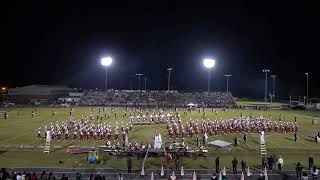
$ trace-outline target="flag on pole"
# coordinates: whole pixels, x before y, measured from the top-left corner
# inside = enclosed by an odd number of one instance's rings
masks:
[[[248,177],[251,176],[251,173],[248,165],[247,171],[247,175]]]
[[[268,180],[267,169],[265,166],[264,172],[265,180]]]
[[[205,142],[207,145],[208,137],[208,136],[206,132],[205,133],[204,137],[205,135]]]
[[[164,169],[162,165],[161,169],[160,176],[164,176]]]
[[[197,179],[197,175],[195,171],[194,171],[192,175],[192,180],[196,180]]]
[[[141,176],[145,176],[144,166],[142,166],[141,175]]]
[[[175,180],[176,178],[174,171],[173,170],[171,177],[170,176],[171,180]]]
[[[181,170],[181,174],[179,175],[184,176],[184,170],[182,165]]]
[[[222,172],[220,171],[218,180],[222,180]]]
[[[127,133],[125,136],[125,144],[127,148],[129,144],[128,135]]]
[[[223,176],[226,176],[226,169],[224,165],[223,172]]]
[[[240,180],[244,180],[244,173],[242,172]]]

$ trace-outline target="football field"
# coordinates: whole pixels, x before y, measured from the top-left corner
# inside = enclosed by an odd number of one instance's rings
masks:
[[[91,146],[97,147],[105,144],[105,141],[100,140],[80,141],[61,141],[53,140],[51,145],[62,147],[52,150],[49,155],[43,153],[43,149],[38,146],[44,146],[44,140],[37,139],[37,129],[45,125],[49,126],[57,121],[65,121],[69,119],[70,108],[8,108],[6,109],[0,109],[1,113],[0,122],[0,167],[66,167],[89,168],[126,168],[126,158],[111,156],[106,157],[104,163],[96,165],[87,163],[86,158],[87,154],[69,154],[65,153],[65,148],[72,145]],[[242,112],[244,116],[250,116],[248,115],[269,117],[270,114],[273,121],[278,121],[280,114],[282,117],[282,121],[289,121],[293,122],[296,116],[299,127],[297,143],[293,141],[293,134],[266,134],[266,144],[268,155],[281,155],[284,159],[284,169],[293,169],[299,160],[303,166],[308,167],[307,161],[310,154],[314,156],[316,165],[320,165],[320,144],[316,144],[313,139],[314,133],[320,130],[320,123],[312,126],[312,117],[320,117],[320,112],[267,110],[269,111],[247,110],[229,109],[225,111],[218,109],[216,113],[206,109],[207,119],[213,120],[223,118],[228,118],[239,117]],[[219,155],[221,166],[231,167],[231,162],[234,157],[237,157],[238,161],[245,160],[249,166],[259,168],[261,161],[259,138],[259,134],[248,134],[248,140],[247,144],[242,143],[242,134],[210,136],[208,141],[217,140],[223,140],[233,143],[234,136],[237,136],[240,141],[240,145],[232,148],[230,152],[215,149],[211,147],[207,147],[209,152],[207,159],[201,158],[195,159],[183,157],[181,161],[182,166],[186,169],[212,169],[214,166],[214,159]],[[129,142],[151,142],[155,134],[156,129],[156,125],[135,125],[133,131],[129,135]],[[114,127],[117,122],[129,123],[129,116],[123,118],[124,108],[116,108],[117,117],[116,118],[110,108],[106,109],[111,114],[109,119],[103,117],[103,121],[111,123]],[[162,157],[157,158],[151,157],[146,159],[145,166],[146,169],[159,169],[161,165],[165,165],[165,159]],[[83,107],[76,107],[72,115],[78,119],[83,115],[97,114],[99,108]],[[183,123],[189,122],[190,118],[194,120],[202,118],[202,114],[196,110],[184,116],[183,109],[178,109],[180,115]],[[170,141],[164,124],[157,125],[157,130],[161,132],[165,143]],[[133,159],[133,169],[140,169],[142,164],[142,160]],[[191,139],[187,137],[186,140],[190,147],[195,146],[195,138]],[[9,118],[4,120],[3,111],[9,112]],[[37,112],[32,118],[31,111]],[[53,117],[52,113],[53,109],[56,113]],[[59,163],[60,159],[64,163]],[[170,165],[174,167],[174,163]]]

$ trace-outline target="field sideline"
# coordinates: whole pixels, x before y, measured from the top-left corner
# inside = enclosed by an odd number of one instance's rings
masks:
[[[69,117],[69,108],[55,108],[56,114],[52,116],[52,108],[11,108],[7,109],[0,109],[1,112],[6,111],[10,111],[10,117],[6,120],[1,115],[0,138],[0,167],[56,167],[101,168],[126,168],[126,159],[108,156],[104,164],[94,165],[86,163],[86,155],[71,155],[64,153],[64,149],[56,150],[49,155],[43,154],[41,149],[30,149],[20,148],[20,146],[43,146],[45,141],[36,139],[37,128],[42,127],[56,121],[66,121]],[[207,109],[207,118],[214,119],[238,117],[242,112],[244,116],[249,116],[251,112],[255,116],[267,116],[271,115],[273,120],[277,121],[280,114],[282,115],[283,121],[294,121],[294,117],[297,117],[299,128],[298,137],[298,141],[294,143],[292,134],[266,134],[266,143],[268,154],[282,155],[284,159],[284,169],[292,169],[299,160],[303,166],[307,167],[307,159],[309,155],[313,155],[317,165],[320,165],[320,144],[313,143],[313,136],[315,132],[320,130],[320,124],[311,125],[311,117],[320,117],[320,112],[296,111],[286,111],[274,110],[268,111],[246,110],[237,110],[231,109],[226,111],[218,110],[216,114]],[[231,152],[225,152],[208,147],[209,152],[207,160],[200,158],[196,160],[189,158],[183,158],[181,162],[185,169],[198,168],[213,169],[215,156],[221,156],[220,164],[230,169],[232,157],[236,156],[239,161],[246,160],[248,165],[259,168],[260,162],[259,135],[255,134],[249,134],[247,146],[240,142],[240,146],[232,148]],[[146,142],[151,141],[155,133],[155,125],[149,125],[139,126],[135,125],[133,133],[128,137],[131,142]],[[66,147],[72,145],[95,146],[104,145],[105,141],[98,140],[81,142],[68,140],[70,141],[53,141],[52,145]],[[164,163],[164,158],[148,158],[145,165],[145,169],[157,169]],[[188,122],[190,118],[200,120],[203,114],[196,111],[183,115],[182,109],[178,109],[184,123]],[[112,113],[109,120],[104,118],[104,121],[109,121],[114,125],[116,121],[121,122],[128,122],[129,118],[122,119],[123,109],[117,107],[117,119]],[[87,115],[93,112],[91,107],[76,107],[73,116],[79,119],[82,114]],[[219,136],[209,137],[209,141],[218,139],[233,142],[234,135],[217,135]],[[163,134],[166,143],[168,138],[164,125],[158,125],[158,130]],[[133,159],[133,168],[137,169],[141,168],[142,161]],[[195,145],[195,140],[187,137],[187,141],[190,146]],[[37,115],[32,118],[31,111],[36,111]],[[237,134],[239,140],[242,140],[242,134]],[[97,114],[97,108],[95,108],[93,113]],[[60,160],[65,162],[61,164],[57,163]],[[111,113],[110,108],[106,110]]]

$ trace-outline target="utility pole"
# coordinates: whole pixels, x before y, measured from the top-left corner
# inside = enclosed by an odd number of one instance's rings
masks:
[[[229,92],[229,77],[233,76],[231,74],[227,74],[223,76],[227,77],[226,78],[227,82],[227,90],[226,90],[228,94]]]
[[[273,82],[273,88],[272,99],[274,102],[275,98],[275,80],[277,76],[278,75],[271,75],[270,77],[272,78]]]
[[[307,93],[306,91],[306,98],[308,104],[309,92],[309,81],[308,83],[309,79],[309,73],[308,72],[304,73],[306,74],[306,89]]]
[[[147,78],[145,76],[144,81],[145,81],[144,83],[145,89],[145,93],[147,90]]]
[[[173,70],[173,68],[169,68],[167,69],[168,71],[168,92],[170,92],[170,80],[171,70]]]
[[[144,74],[139,73],[135,75],[138,76],[138,82],[139,80],[138,86],[138,90],[141,90],[140,85],[140,77]]]
[[[267,75],[269,71],[270,73],[270,70],[269,69],[265,69],[261,71],[265,72],[265,98],[264,96],[265,102],[265,110],[267,110],[267,79],[268,75]]]

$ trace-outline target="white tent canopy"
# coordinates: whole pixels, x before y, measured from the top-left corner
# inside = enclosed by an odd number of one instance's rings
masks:
[[[209,145],[222,148],[230,146],[232,143],[231,143],[224,141],[218,140],[214,140],[216,141],[212,141],[207,144]]]

